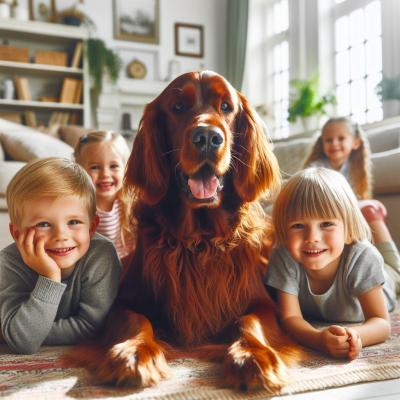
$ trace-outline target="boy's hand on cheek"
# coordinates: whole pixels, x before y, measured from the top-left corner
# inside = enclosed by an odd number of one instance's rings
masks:
[[[35,228],[29,228],[19,235],[16,242],[18,248],[24,261],[29,267],[40,275],[52,280],[60,282],[61,280],[61,271],[57,264],[46,252],[44,246],[44,238],[36,235]]]
[[[350,346],[348,340],[349,336],[345,328],[337,325],[331,325],[321,331],[322,344],[324,349],[327,353],[333,357],[338,358],[344,358],[348,356]]]

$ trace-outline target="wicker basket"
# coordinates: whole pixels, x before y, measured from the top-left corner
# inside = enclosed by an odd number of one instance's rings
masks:
[[[7,45],[0,45],[0,60],[11,61],[19,62],[28,63],[30,62],[29,57],[29,50],[28,48],[24,48]]]
[[[67,54],[66,52],[54,51],[50,51],[36,50],[35,55],[35,63],[51,65],[62,66],[67,66]]]

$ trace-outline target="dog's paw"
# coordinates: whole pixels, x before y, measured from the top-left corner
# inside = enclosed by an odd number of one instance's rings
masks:
[[[254,344],[250,344],[246,341],[242,339],[233,343],[229,348],[224,361],[224,365],[225,379],[228,385],[232,386],[240,390],[245,391],[259,387],[263,387],[271,393],[279,393],[282,388],[288,381],[286,364],[284,364],[279,355],[272,347],[260,343]]]
[[[161,380],[169,376],[169,369],[162,349],[156,342],[140,342],[136,339],[130,339],[113,346],[107,351],[103,359],[93,372],[100,381],[117,385],[118,386],[140,386],[145,387],[155,385]]]

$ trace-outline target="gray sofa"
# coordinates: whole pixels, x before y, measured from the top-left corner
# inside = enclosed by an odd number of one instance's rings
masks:
[[[370,143],[373,168],[374,186],[373,184],[374,197],[384,203],[388,210],[387,223],[394,240],[399,248],[400,246],[400,120],[395,119],[379,126],[369,128],[366,132]],[[313,143],[316,138],[304,137],[300,136],[274,142],[274,152],[277,157],[282,173],[283,177],[287,177],[301,169]]]

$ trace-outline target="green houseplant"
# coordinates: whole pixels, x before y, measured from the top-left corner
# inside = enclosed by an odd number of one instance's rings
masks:
[[[118,79],[122,66],[122,61],[118,54],[112,50],[107,48],[103,40],[96,38],[89,38],[86,42],[86,52],[89,68],[89,73],[93,81],[93,90],[98,93],[102,90],[102,78],[104,73],[107,73],[112,82],[114,82]]]
[[[381,101],[394,100],[400,100],[400,75],[393,77],[383,77],[376,87],[377,94]]]
[[[320,95],[318,89],[318,82],[319,84],[318,76],[314,76],[310,79],[306,80],[301,80],[297,79],[290,82],[292,90],[290,96],[290,101],[288,111],[288,121],[295,122],[299,118],[301,118],[304,124],[305,119],[315,116],[318,118],[322,115],[326,114],[326,106],[336,104],[336,97],[332,94]]]

